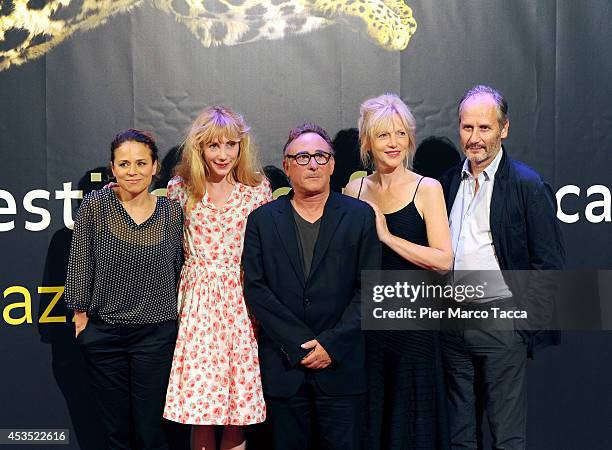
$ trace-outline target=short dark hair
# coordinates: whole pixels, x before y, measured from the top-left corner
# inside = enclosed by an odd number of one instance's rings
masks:
[[[283,148],[283,155],[285,154],[288,146],[295,140],[302,135],[308,133],[314,133],[318,135],[327,142],[331,151],[334,153],[334,150],[332,142],[327,132],[323,128],[318,125],[313,123],[308,122],[301,125],[290,130],[288,138]]]
[[[152,134],[148,132],[139,130],[133,128],[129,128],[116,134],[110,146],[111,154],[111,162],[114,161],[115,155],[115,150],[125,142],[138,142],[144,144],[150,149],[153,162],[155,162],[159,160],[158,149],[155,140]]]
[[[462,98],[459,103],[457,110],[459,116],[466,101],[472,97],[483,94],[490,95],[496,104],[497,105],[498,121],[500,128],[502,128],[508,120],[508,105],[506,100],[500,92],[490,86],[484,85],[477,85],[467,91]]]

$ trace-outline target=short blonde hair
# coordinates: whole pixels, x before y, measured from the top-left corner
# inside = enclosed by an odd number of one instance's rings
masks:
[[[362,164],[366,167],[371,164],[371,159],[370,150],[372,141],[379,131],[390,128],[394,114],[399,117],[408,134],[409,139],[408,150],[403,164],[408,168],[412,168],[412,163],[416,149],[416,121],[409,108],[397,95],[390,93],[386,94],[364,101],[360,108],[359,128],[360,148],[360,156]]]
[[[198,116],[191,127],[183,146],[182,158],[175,172],[184,179],[189,192],[188,209],[193,207],[197,202],[201,201],[205,191],[205,182],[209,174],[209,168],[205,165],[203,153],[205,145],[217,139],[222,138],[239,141],[239,151],[237,159],[231,173],[232,180],[250,186],[257,186],[262,180],[258,158],[249,134],[250,130],[241,115],[224,106],[217,105],[205,108]]]

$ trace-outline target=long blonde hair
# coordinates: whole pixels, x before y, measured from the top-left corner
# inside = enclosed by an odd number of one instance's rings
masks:
[[[389,128],[393,120],[393,116],[397,114],[406,130],[409,138],[409,143],[404,163],[405,167],[411,168],[416,148],[416,136],[415,132],[416,126],[416,121],[409,108],[396,94],[388,93],[377,97],[369,99],[363,102],[360,108],[359,128],[360,150],[360,157],[363,165],[368,166],[371,161],[370,148],[375,135],[381,130]]]
[[[194,122],[183,145],[182,158],[176,170],[177,175],[181,176],[185,182],[189,193],[187,208],[190,209],[201,200],[205,192],[205,182],[209,175],[209,168],[205,165],[203,153],[205,145],[217,139],[223,138],[239,141],[239,151],[237,159],[231,172],[232,181],[251,186],[255,186],[261,183],[262,179],[258,158],[249,134],[250,129],[241,115],[224,106],[218,105],[205,108],[198,116]]]

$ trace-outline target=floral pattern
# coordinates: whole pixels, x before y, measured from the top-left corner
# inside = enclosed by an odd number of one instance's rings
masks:
[[[224,206],[218,209],[206,195],[190,212],[185,211],[188,195],[186,185],[180,177],[174,177],[168,185],[168,197],[180,202],[185,212],[184,235],[185,264],[182,270],[179,287],[179,329],[166,399],[164,418],[177,422],[200,425],[243,425],[264,422],[266,413],[261,384],[257,345],[253,326],[244,301],[240,270],[241,256],[247,217],[251,211],[272,199],[270,184],[266,179],[259,186],[251,187],[237,182]]]

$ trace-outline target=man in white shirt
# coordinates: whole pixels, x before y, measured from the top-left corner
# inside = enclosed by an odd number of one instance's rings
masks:
[[[486,271],[488,286],[485,296],[474,301],[473,307],[499,306],[504,309],[520,306],[519,301],[537,291],[539,301],[546,303],[551,300],[547,292],[535,289],[535,280],[524,289],[508,277],[503,278],[501,270],[539,271],[562,269],[564,257],[562,240],[556,218],[556,203],[551,189],[534,170],[510,158],[501,144],[508,135],[509,123],[507,102],[499,92],[487,86],[477,86],[467,91],[458,108],[461,145],[467,159],[460,165],[452,169],[440,179],[445,193],[454,254],[455,279],[466,271]],[[486,411],[494,449],[516,450],[526,448],[526,360],[534,347],[554,343],[555,335],[524,330],[481,328],[459,323],[454,329],[442,331],[442,345],[450,409],[451,448],[482,448],[481,422]]]

